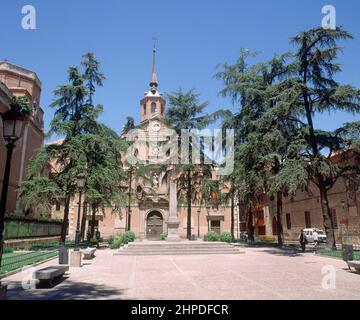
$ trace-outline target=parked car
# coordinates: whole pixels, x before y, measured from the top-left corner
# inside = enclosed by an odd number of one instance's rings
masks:
[[[304,229],[304,231],[305,237],[308,243],[314,243],[314,235],[313,235],[315,231],[318,233],[318,242],[321,243],[326,243],[327,239],[325,232],[319,229],[315,228],[306,228],[308,229]]]

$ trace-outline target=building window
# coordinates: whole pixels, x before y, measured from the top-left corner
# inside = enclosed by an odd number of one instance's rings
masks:
[[[334,229],[338,229],[338,225],[336,211],[335,209],[330,209],[330,213],[333,226]]]
[[[165,113],[164,112],[164,105],[161,105],[161,114]]]
[[[151,112],[154,113],[158,110],[157,109],[156,103],[152,103],[151,106]]]
[[[287,229],[290,230],[291,230],[291,217],[290,213],[287,213],[286,215],[286,219]]]
[[[56,201],[55,208],[56,211],[60,211],[61,210],[61,206],[59,201]]]
[[[146,115],[146,104],[144,104],[143,107],[143,114]]]
[[[311,216],[309,211],[305,211],[305,224],[306,228],[311,228]]]

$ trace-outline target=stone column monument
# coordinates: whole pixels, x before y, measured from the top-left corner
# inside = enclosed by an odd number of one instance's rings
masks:
[[[173,173],[171,173],[170,182],[169,203],[169,217],[167,222],[168,232],[167,241],[179,241],[181,240],[179,234],[179,221],[177,211],[177,190],[176,179]]]

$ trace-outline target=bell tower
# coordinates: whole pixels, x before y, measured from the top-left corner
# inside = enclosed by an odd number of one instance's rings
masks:
[[[141,122],[148,121],[152,119],[160,119],[163,117],[165,110],[165,101],[162,96],[162,95],[158,90],[158,83],[156,69],[156,49],[154,45],[153,54],[152,74],[151,79],[150,86],[149,90],[145,92],[144,96],[140,102]]]

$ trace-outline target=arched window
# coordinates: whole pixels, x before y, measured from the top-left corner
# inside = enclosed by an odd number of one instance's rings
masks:
[[[151,105],[151,112],[154,113],[157,111],[157,107],[155,102],[154,101]]]
[[[146,115],[146,104],[144,104],[143,107],[143,114]]]

